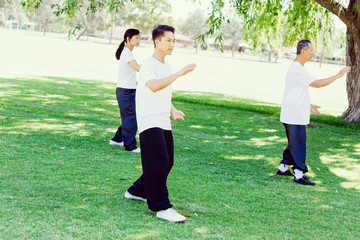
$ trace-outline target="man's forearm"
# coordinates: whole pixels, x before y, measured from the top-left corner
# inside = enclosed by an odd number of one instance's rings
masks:
[[[146,84],[150,89],[152,92],[156,92],[164,88],[165,88],[175,81],[175,80],[181,76],[180,70],[179,72],[174,73],[170,75],[169,76],[158,80],[154,79],[149,80]]]
[[[326,86],[330,84],[339,78],[338,74],[337,74],[333,76],[328,78],[316,80],[311,83],[310,86],[313,87],[318,88]]]

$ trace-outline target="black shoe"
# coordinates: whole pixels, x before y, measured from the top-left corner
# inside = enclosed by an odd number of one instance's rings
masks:
[[[316,184],[312,182],[307,179],[307,177],[305,177],[305,174],[302,178],[296,179],[294,176],[294,182],[304,185],[314,185]]]
[[[289,176],[295,176],[288,170],[287,170],[284,172],[278,169],[276,173],[276,175]]]

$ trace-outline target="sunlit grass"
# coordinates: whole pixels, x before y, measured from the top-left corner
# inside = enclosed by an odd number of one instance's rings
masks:
[[[189,219],[183,224],[173,224],[157,219],[143,202],[129,201],[123,198],[124,191],[142,174],[140,156],[128,153],[121,148],[111,146],[107,143],[120,123],[113,84],[73,79],[44,77],[35,79],[1,79],[0,116],[0,239],[260,239],[359,239],[358,210],[360,206],[360,151],[359,128],[353,125],[341,124],[336,117],[315,118],[307,129],[308,142],[307,163],[310,169],[308,175],[317,184],[313,187],[302,186],[294,183],[290,177],[280,177],[275,175],[283,150],[287,143],[283,127],[278,118],[279,108],[265,103],[206,93],[174,92],[174,105],[186,114],[185,121],[173,122],[173,129],[175,145],[175,164],[168,180],[170,199],[176,209]]]

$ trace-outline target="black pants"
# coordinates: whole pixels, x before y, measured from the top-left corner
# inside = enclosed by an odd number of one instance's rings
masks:
[[[122,124],[118,129],[114,136],[111,140],[118,142],[123,142],[126,150],[130,151],[136,148],[136,138],[137,126],[135,106],[135,96],[136,90],[134,89],[116,88],[116,95],[120,112],[121,120],[122,120]]]
[[[150,210],[155,211],[165,210],[172,207],[168,197],[168,192],[166,184],[168,175],[172,168],[174,160],[174,151],[172,131],[166,130],[159,128],[150,128],[140,133],[140,138],[141,156],[143,173],[139,179],[128,189],[128,192],[133,195],[142,197],[147,199],[147,203]]]
[[[285,128],[288,141],[288,144],[286,148],[283,153],[283,158],[280,163],[288,165],[293,165],[293,170],[298,169],[306,173],[308,169],[305,163],[306,155],[306,125],[293,125],[284,123]]]

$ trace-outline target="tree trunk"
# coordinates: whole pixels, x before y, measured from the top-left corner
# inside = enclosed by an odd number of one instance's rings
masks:
[[[321,68],[323,60],[325,49],[325,48],[324,44],[323,44],[321,53],[319,61],[319,68]]]
[[[45,36],[46,30],[46,26],[44,22],[43,27],[43,36]]]
[[[360,123],[360,38],[356,38],[348,29],[347,34],[348,39],[347,42],[347,53],[346,62],[347,66],[351,66],[351,71],[347,75],[347,87],[348,101],[349,103],[348,108],[342,117],[344,121],[351,122]]]
[[[44,37],[47,30],[48,20],[49,19],[46,19],[44,20],[43,29],[43,35]]]
[[[112,42],[113,28],[114,24],[112,24],[111,27],[109,39],[109,43],[111,44]]]
[[[79,35],[76,40],[79,40],[81,37],[87,30],[85,30],[87,29],[83,30],[83,32],[79,34]]]

